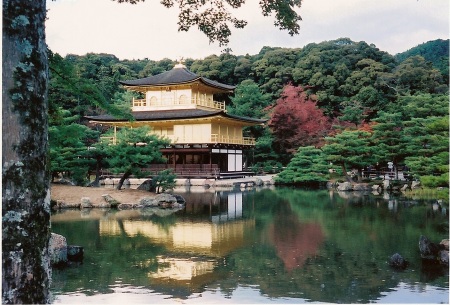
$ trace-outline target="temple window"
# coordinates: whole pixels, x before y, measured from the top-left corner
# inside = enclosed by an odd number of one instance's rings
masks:
[[[179,98],[179,103],[180,105],[187,104],[187,96],[183,94],[183,96],[182,94]]]

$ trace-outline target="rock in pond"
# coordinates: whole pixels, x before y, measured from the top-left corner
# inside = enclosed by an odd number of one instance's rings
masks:
[[[434,262],[437,262],[445,266],[449,266],[448,240],[442,240],[439,244],[431,242],[428,238],[422,235],[419,241],[419,248],[422,259]]]
[[[262,179],[258,178],[256,178],[255,181],[255,185],[258,186],[262,186],[264,185],[264,181]]]
[[[79,203],[68,203],[62,200],[57,200],[56,208],[59,209],[67,209],[74,208],[79,209],[81,204]]]
[[[111,208],[111,204],[107,202],[102,202],[104,203],[100,203],[95,206],[98,208]]]
[[[89,197],[82,197],[81,199],[81,203],[80,207],[83,209],[84,208],[93,208],[93,206]]]
[[[184,198],[182,196],[178,195],[174,195],[167,193],[161,193],[152,198],[153,197],[146,197],[141,199],[139,203],[139,205],[140,205],[145,208],[150,207],[159,207],[164,209],[169,208],[179,208],[183,206],[186,202]]]
[[[176,199],[178,204],[184,205],[186,202],[184,198],[180,195],[175,194],[173,195]]]
[[[106,194],[102,195],[102,196],[106,202],[110,204],[111,208],[117,208],[120,203],[119,201],[118,201],[108,194]]]
[[[146,198],[142,198],[139,203],[141,205],[144,207],[152,207],[157,206],[157,204],[153,198],[149,197],[144,197]]]
[[[65,237],[61,235],[55,233],[51,233],[51,236],[49,242],[49,253],[51,264],[56,267],[62,267],[66,266],[70,262],[81,262],[84,257],[84,248],[80,246],[72,245],[67,245],[67,241]]]
[[[121,203],[123,204],[119,204],[118,207],[119,210],[126,210],[133,209],[135,206],[135,204],[127,203]]]
[[[372,187],[366,184],[361,183],[357,183],[353,185],[353,191],[371,191],[372,189]]]
[[[445,246],[435,243],[431,242],[428,238],[422,235],[419,240],[419,246],[420,254],[423,259],[436,260],[438,255],[439,255],[439,251],[444,250]]]
[[[49,252],[50,260],[52,265],[64,265],[66,264],[68,260],[67,253],[67,242],[65,237],[61,235],[53,233],[51,233],[51,236],[49,242]]]
[[[439,252],[439,256],[438,259],[440,263],[446,266],[449,266],[449,251],[447,250],[442,250]]]
[[[163,202],[167,202],[172,203],[177,202],[177,199],[172,195],[168,193],[162,193],[155,196],[154,201],[159,203]]]
[[[153,198],[154,205],[164,209],[169,208],[179,208],[183,206],[185,202],[184,198],[178,195],[174,195],[167,193],[162,193],[160,194],[159,194]]]
[[[137,187],[138,190],[142,190],[151,191],[153,187],[154,188],[152,184],[152,180],[150,179],[146,179],[148,180],[145,180],[142,184]]]
[[[406,269],[408,262],[398,253],[396,253],[390,257],[389,264],[393,268],[401,270]]]
[[[68,245],[67,248],[67,257],[69,261],[80,262],[83,260],[84,256],[84,248],[80,246],[72,245]]]
[[[337,188],[338,191],[352,191],[353,189],[353,187],[351,183],[349,182],[344,182],[342,183],[338,183]]]
[[[411,185],[411,189],[414,189],[421,188],[421,184],[420,181],[412,181]]]

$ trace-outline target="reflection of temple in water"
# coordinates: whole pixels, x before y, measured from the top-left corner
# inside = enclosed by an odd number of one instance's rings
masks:
[[[131,219],[118,221],[119,220],[100,219],[100,235],[116,235],[125,234],[130,237],[139,235],[144,236],[150,239],[152,243],[164,245],[167,250],[171,252],[182,253],[189,255],[200,255],[212,257],[222,257],[232,250],[244,244],[244,234],[245,230],[254,226],[254,220],[248,220],[240,219],[229,223],[227,222],[217,223],[191,220],[179,221],[173,225],[166,227],[148,220],[135,220]]]
[[[183,195],[190,204],[186,206],[185,213],[191,215],[209,215],[209,220],[215,223],[219,223],[237,219],[248,218],[243,213],[243,197],[247,194],[242,192],[219,191],[212,191],[208,192],[204,190],[201,193],[198,189],[194,189],[190,192]]]
[[[178,290],[182,289],[183,290],[187,289],[191,292],[201,292],[203,286],[212,283],[220,278],[220,274],[214,272],[214,268],[218,265],[217,259],[208,259],[203,257],[199,258],[195,257],[180,257],[160,256],[157,258],[158,266],[158,270],[155,272],[149,272],[148,276],[154,284],[160,285],[160,287],[173,288]]]
[[[164,285],[189,287],[195,289],[217,277],[213,272],[220,259],[232,251],[244,245],[246,241],[245,232],[255,227],[255,220],[250,218],[251,211],[247,211],[252,206],[244,206],[243,199],[244,193],[224,192],[209,192],[182,194],[187,203],[185,209],[176,213],[177,221],[167,225],[162,221],[143,220],[137,217],[129,217],[124,219],[110,218],[99,219],[99,227],[100,235],[105,236],[111,235],[143,236],[149,239],[152,244],[161,245],[167,250],[168,254],[157,257],[158,270],[147,274],[152,281]],[[150,261],[156,258],[149,258]]]

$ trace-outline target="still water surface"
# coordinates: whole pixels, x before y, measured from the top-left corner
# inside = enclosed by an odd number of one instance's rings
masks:
[[[434,200],[424,201],[373,195],[339,194],[335,192],[278,188],[274,189],[219,191],[201,189],[175,192],[185,197],[187,203],[184,209],[172,214],[165,210],[98,210],[65,210],[52,215],[52,231],[65,236],[70,244],[84,246],[85,256],[82,264],[62,270],[54,270],[52,289],[55,298],[54,303],[122,303],[186,303],[300,303],[311,302],[346,303],[449,303],[449,278],[448,269],[423,264],[418,253],[418,241],[421,234],[435,242],[448,237],[448,211],[437,206]],[[409,261],[409,267],[404,271],[395,271],[388,266],[387,261],[396,251]]]

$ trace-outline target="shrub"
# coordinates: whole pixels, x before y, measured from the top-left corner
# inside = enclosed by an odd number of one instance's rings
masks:
[[[426,187],[434,188],[435,187],[448,187],[449,185],[449,175],[447,174],[443,174],[439,176],[424,176],[420,177],[420,180],[422,184]]]
[[[175,187],[175,182],[176,176],[171,169],[167,169],[159,172],[156,176],[152,177],[152,189],[154,189],[156,193],[164,192],[164,191],[172,189]]]

